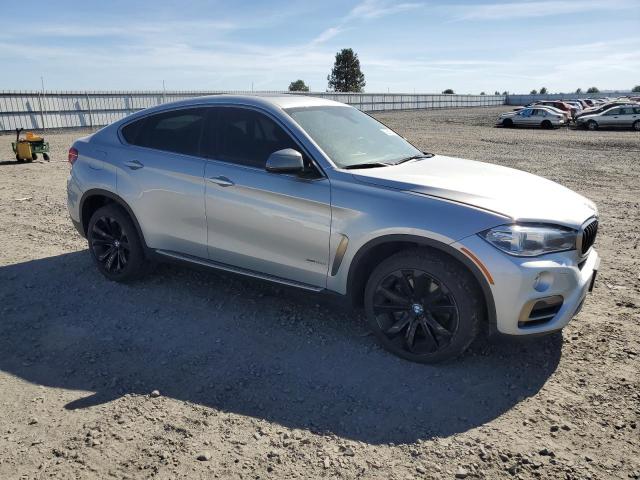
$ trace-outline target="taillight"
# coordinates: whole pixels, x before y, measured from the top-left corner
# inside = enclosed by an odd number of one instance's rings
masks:
[[[72,147],[72,148],[69,149],[68,156],[68,161],[72,166],[78,157],[78,151],[77,149]]]

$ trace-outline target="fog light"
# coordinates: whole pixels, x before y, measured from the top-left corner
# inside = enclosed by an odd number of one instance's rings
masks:
[[[554,279],[553,274],[549,272],[545,271],[546,272],[540,272],[536,277],[534,281],[533,288],[539,292],[543,292],[549,289],[553,283]]]

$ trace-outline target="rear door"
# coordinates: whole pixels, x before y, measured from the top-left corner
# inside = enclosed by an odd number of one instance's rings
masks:
[[[618,122],[616,126],[622,128],[630,128],[637,117],[633,107],[621,107],[620,110]]]
[[[306,155],[299,145],[275,119],[260,111],[247,107],[225,106],[211,109],[211,114],[203,136],[203,155],[208,157],[205,170],[208,247],[209,258],[216,262],[317,287],[325,287],[328,266],[331,213],[329,180],[315,168],[309,158],[304,159],[310,171],[307,176],[299,176],[294,174],[270,173],[265,170],[266,160],[271,153],[286,148],[293,148]]]
[[[123,127],[121,133],[126,143],[117,153],[117,190],[133,211],[139,223],[147,245],[152,248],[178,252],[207,258],[206,226],[204,204],[204,172],[205,160],[198,156],[200,137],[206,113],[203,108],[183,108],[148,116]]]
[[[617,107],[609,110],[605,112],[601,115],[599,119],[597,119],[599,125],[605,127],[613,127],[617,126],[620,118],[619,114],[621,108]]]

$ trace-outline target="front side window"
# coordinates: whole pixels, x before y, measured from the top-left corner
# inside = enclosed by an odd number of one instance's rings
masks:
[[[264,168],[268,158],[273,152],[287,148],[291,148],[299,151],[300,149],[289,135],[278,125],[272,120],[263,114],[249,109],[229,107],[220,108],[218,120],[218,153],[217,157],[221,160],[253,167]]]
[[[361,164],[380,163],[387,163],[392,164],[411,156],[419,155],[422,153],[403,138],[376,120],[355,108],[346,106],[321,106],[317,107],[302,107],[287,109],[286,112],[297,122],[339,168],[343,168]]]
[[[160,113],[146,117],[123,128],[122,133],[129,144],[165,151],[191,155],[198,155],[200,136],[205,117],[205,110],[201,108],[183,109]]]
[[[604,114],[609,116],[618,115],[620,111],[620,109],[619,108],[615,108],[613,109],[608,111]]]

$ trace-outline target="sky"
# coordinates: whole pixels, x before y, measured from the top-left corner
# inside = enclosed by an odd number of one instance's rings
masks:
[[[404,92],[435,93],[451,87],[457,93],[503,92],[524,93],[546,86],[550,92],[574,92],[578,87],[628,90],[640,83],[640,0],[542,0],[436,1],[426,0],[282,1],[238,0],[234,1],[98,0],[23,0],[17,4],[7,4],[0,21],[0,90],[28,90],[44,88],[50,90],[163,90],[192,90],[286,90],[290,82],[302,78],[313,91],[325,91],[336,52],[343,48],[353,48],[359,57],[366,81],[365,92]]]

